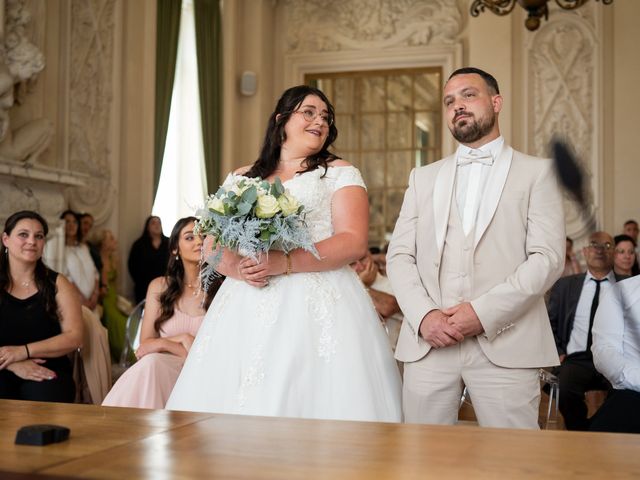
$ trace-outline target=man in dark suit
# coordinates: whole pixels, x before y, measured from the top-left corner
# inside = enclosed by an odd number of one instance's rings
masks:
[[[607,232],[594,232],[589,239],[589,244],[582,250],[587,264],[587,272],[560,278],[552,288],[547,308],[561,363],[558,372],[560,390],[559,407],[568,430],[588,430],[587,407],[585,401],[585,392],[591,390],[608,390],[610,386],[606,379],[595,369],[590,348],[592,342],[591,329],[599,300],[607,289],[619,279],[613,272],[613,262],[614,240]]]

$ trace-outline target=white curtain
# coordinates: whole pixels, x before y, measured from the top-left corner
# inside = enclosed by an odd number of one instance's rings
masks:
[[[168,236],[177,219],[194,214],[196,208],[203,204],[206,193],[206,180],[201,123],[197,67],[195,35],[194,9],[192,0],[183,0],[176,65],[176,75],[173,89],[167,137],[159,184],[154,203],[152,212],[161,218],[164,232]]]

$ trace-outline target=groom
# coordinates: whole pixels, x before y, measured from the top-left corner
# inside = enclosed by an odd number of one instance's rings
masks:
[[[543,298],[545,291],[552,286],[564,267],[565,231],[562,199],[551,162],[515,151],[504,140],[499,131],[498,118],[503,102],[496,79],[478,68],[462,68],[452,73],[444,87],[444,107],[449,130],[460,144],[455,154],[432,164],[413,170],[387,255],[387,272],[405,317],[396,350],[396,358],[404,363],[403,403],[405,422],[451,424],[456,422],[463,383],[467,386],[479,424],[492,427],[537,428],[540,389],[538,367],[558,365],[558,357]]]

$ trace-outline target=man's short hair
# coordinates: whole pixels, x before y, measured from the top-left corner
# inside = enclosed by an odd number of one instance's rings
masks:
[[[630,224],[636,224],[634,225],[638,226],[638,222],[632,219],[630,219],[625,222],[623,226],[626,226]]]
[[[500,93],[498,83],[496,79],[490,74],[480,69],[473,67],[464,67],[454,71],[447,80],[448,81],[453,77],[458,75],[471,74],[476,74],[482,77],[489,88],[493,93],[495,95]]]

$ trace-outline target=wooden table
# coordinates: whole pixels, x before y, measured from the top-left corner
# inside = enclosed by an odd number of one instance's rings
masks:
[[[129,409],[0,400],[0,479],[12,472],[11,478],[47,478],[52,475],[70,478],[166,479],[213,478],[251,479],[331,479],[520,478],[640,478],[640,435],[595,434],[558,431],[533,431],[492,429],[464,426],[449,427],[307,420]],[[15,434],[20,426],[40,423],[59,424],[71,428],[71,438],[66,442],[40,447],[14,445]]]

